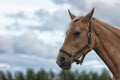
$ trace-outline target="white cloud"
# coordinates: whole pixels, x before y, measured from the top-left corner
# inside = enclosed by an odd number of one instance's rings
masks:
[[[2,1],[4,0],[0,1],[0,11],[5,12],[10,12],[23,11],[28,13],[29,14],[30,14],[34,11],[39,9],[40,8],[46,9],[47,10],[51,12],[52,12],[58,8],[57,6],[53,4],[51,0],[47,1],[49,0],[40,0],[42,1],[38,0],[19,0],[21,1],[17,0],[18,1],[14,0],[9,0],[11,1],[7,0]]]
[[[0,63],[0,70],[4,69],[5,70],[9,70],[10,69],[10,65],[7,63]]]
[[[59,38],[57,37],[57,35],[53,36],[53,34],[49,33],[48,34],[52,34],[47,36],[46,36],[47,35],[47,32],[46,35],[43,36],[40,35],[41,33],[35,33],[30,31],[23,32],[21,35],[19,32],[17,35],[16,33],[10,34],[7,32],[7,34],[5,33],[1,35],[0,35],[0,53],[4,53],[4,54],[6,53],[6,54],[9,54],[12,53],[13,54],[14,53],[14,54],[29,54],[29,55],[37,55],[45,58],[55,58],[57,56],[55,55],[57,53],[58,49],[57,49],[57,46],[59,42],[61,42],[61,39],[59,40]],[[49,40],[49,41],[47,41],[45,42],[44,39],[46,39]],[[61,37],[62,35],[61,33],[59,33]],[[55,32],[55,34],[58,34]],[[46,36],[47,38],[44,38]],[[50,41],[50,39],[53,39]],[[40,38],[39,36],[41,36]],[[43,40],[42,38],[44,38]],[[51,55],[49,55],[50,53]],[[51,38],[49,39],[49,38]],[[51,44],[53,44],[51,45]],[[43,34],[43,33],[42,33]],[[44,42],[43,41],[44,41]]]
[[[92,60],[84,62],[84,66],[91,66],[95,69],[103,69],[108,67],[104,66],[106,65],[102,63],[98,60]]]
[[[50,32],[44,32],[38,33],[36,30],[36,33],[39,39],[42,40],[43,40],[43,42],[47,43],[45,44],[53,45],[53,46],[57,45],[57,42],[63,42],[63,38],[64,34],[62,32],[58,31],[53,31],[52,33]]]
[[[115,4],[120,3],[120,1],[118,0],[102,0],[98,1],[95,2],[99,2],[103,2],[102,3],[107,5],[110,6],[115,6]]]
[[[0,59],[0,70],[7,71],[8,70],[12,72],[17,71],[21,71],[25,72],[28,68],[32,68],[36,70],[35,71],[39,70],[40,69],[44,69],[48,71],[51,69],[52,69],[56,72],[58,73],[60,69],[57,65],[55,61],[55,59],[47,59],[40,56],[29,55],[21,54],[7,54],[9,55],[5,54],[1,54]],[[5,58],[6,56],[7,58],[8,59]],[[13,58],[14,57],[16,58]]]
[[[1,36],[0,43],[0,51],[2,52],[11,53],[15,52],[13,50],[13,40],[12,36]]]

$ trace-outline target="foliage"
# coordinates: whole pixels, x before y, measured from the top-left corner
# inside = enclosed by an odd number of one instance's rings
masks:
[[[8,71],[7,73],[3,73],[1,70],[0,75],[0,80],[112,80],[109,73],[104,69],[103,70],[101,74],[99,74],[95,72],[91,72],[87,73],[84,71],[80,72],[80,73],[76,70],[75,72],[63,70],[61,70],[59,74],[55,74],[51,69],[49,72],[47,72],[44,70],[43,69],[37,72],[33,72],[35,71],[31,69],[28,69],[26,73],[24,74],[21,72],[17,72],[14,74],[12,74]]]

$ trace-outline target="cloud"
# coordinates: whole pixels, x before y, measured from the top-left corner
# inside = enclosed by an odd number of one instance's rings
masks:
[[[8,30],[17,30],[15,31],[20,30],[21,26],[20,28],[21,24],[17,22],[15,22],[10,25],[7,25],[6,28]]]
[[[25,13],[21,11],[21,12],[14,13],[8,14],[6,14],[6,17],[17,19],[27,19],[28,17],[24,14]]]
[[[50,14],[47,10],[43,9],[40,9],[34,12],[34,17],[35,15],[38,19],[45,20],[48,16],[49,18]]]
[[[17,71],[23,71],[24,72],[29,68],[35,69],[35,71],[39,71],[37,70],[42,69],[44,68],[47,72],[48,71],[51,69],[58,73],[60,69],[57,65],[55,61],[55,59],[46,59],[40,56],[29,55],[21,54],[2,54],[0,57],[0,70],[5,71],[9,70],[10,71],[12,72]],[[6,57],[9,59],[4,58]]]
[[[77,8],[81,10],[84,10],[86,7],[85,3],[86,5],[85,0],[84,1],[82,0],[83,1],[79,0],[53,0],[53,1],[56,5],[60,4],[58,5],[68,5],[72,7],[70,8]]]
[[[70,23],[70,18],[68,14],[68,12],[65,6],[56,10],[52,13],[51,13],[48,11],[44,9],[41,9],[41,8],[33,12],[32,16],[28,15],[27,17],[24,12],[18,12],[15,14],[10,14],[6,16],[9,17],[15,20],[14,21],[13,23],[12,21],[10,25],[9,23],[6,27],[6,29],[11,30],[23,30],[21,29],[25,30],[23,29],[34,31],[34,30],[45,31],[54,31],[56,30],[61,31],[59,30],[63,31],[67,31],[66,30],[68,27],[69,21]]]
[[[60,69],[61,70],[56,63],[56,59],[52,58],[48,59],[47,57],[47,59],[41,56],[30,55],[22,54],[1,54],[0,59],[0,65],[2,65],[2,67],[0,67],[0,70],[4,70],[4,71],[8,70],[12,72],[17,71],[21,71],[25,72],[28,68],[36,69],[34,70],[37,71],[40,69],[46,69],[44,70],[49,71],[51,68],[54,72],[59,73]],[[81,72],[82,70],[89,71],[87,72],[91,71],[91,70],[96,72],[97,71],[101,72],[103,68],[107,68],[106,67],[103,63],[102,61],[102,63],[98,60],[85,60],[82,66],[74,64],[72,66],[71,70],[76,71],[74,70],[79,70]],[[95,55],[94,53],[93,57]],[[5,58],[7,57],[8,59]]]
[[[13,24],[7,26],[8,29],[10,30],[10,29],[12,30],[14,28],[17,30],[21,29],[25,29],[33,31],[36,30],[44,32],[45,31],[50,31],[48,32],[52,31],[50,32],[55,31],[61,31],[59,30],[64,31],[67,29],[68,25],[69,21],[70,23],[70,19],[68,13],[68,11],[67,10],[63,8],[59,8],[59,9],[52,13],[49,13],[48,11],[41,9],[35,11],[31,18],[27,19],[20,21],[22,20],[18,20],[18,21],[13,23]],[[16,26],[16,22],[18,24],[20,25],[17,25],[17,26],[21,26],[20,27],[14,27],[14,25]]]
[[[21,35],[18,36],[17,34],[17,36],[13,35],[3,35],[5,36],[0,35],[0,53],[9,54],[23,54],[30,55],[34,55],[38,56],[36,55],[46,58],[54,58],[56,57],[55,53],[56,54],[58,50],[56,49],[58,48],[49,44],[47,44],[38,38],[35,34],[36,33],[32,33],[30,30],[30,32],[26,32]],[[49,55],[50,54],[52,55]]]
[[[29,13],[27,17],[24,12],[18,12],[15,14],[10,14],[6,15],[7,17],[7,19],[12,20],[12,22],[6,25],[5,28],[8,30],[13,31],[26,30],[35,30],[39,29],[40,24],[42,23],[41,20],[43,18],[40,18],[43,17],[43,15],[42,14],[41,17],[40,16],[40,15],[38,15],[40,12],[38,14],[38,12],[34,12],[37,14],[29,15]],[[41,12],[42,13],[40,14],[44,13],[45,12]]]
[[[120,18],[118,18],[118,17],[120,13],[118,6],[119,8],[120,6],[120,1],[118,0],[114,0],[108,1],[110,0],[102,1],[104,0],[99,1],[89,0],[90,1],[86,0],[83,1],[79,0],[60,0],[62,1],[58,0],[53,0],[53,1],[56,5],[59,4],[60,6],[63,5],[70,5],[72,10],[75,10],[76,9],[80,11],[84,12],[84,15],[90,11],[90,8],[91,10],[94,6],[95,8],[95,14],[94,14],[96,18],[100,19],[101,20],[110,24],[111,23],[113,25],[119,26],[120,25],[119,20],[120,22]]]
[[[6,63],[0,63],[0,70],[3,69],[4,69],[8,70],[10,67],[10,65]]]
[[[96,4],[96,12],[95,10],[96,17],[97,17],[110,24],[114,26],[115,25],[116,26],[120,26],[120,22],[119,24],[120,18],[118,18],[120,13],[119,9],[117,8],[120,7],[120,2],[116,0],[118,2],[116,3],[117,2],[110,4],[112,3],[108,3],[108,4],[103,2],[97,3]],[[104,8],[101,8],[101,4],[102,6]],[[112,11],[111,12],[111,10],[112,10]]]
[[[67,10],[66,10],[62,8],[61,8],[57,10],[41,25],[39,29],[42,31],[50,31],[59,30],[64,31],[68,26],[69,21],[70,23],[70,18],[69,18]]]
[[[13,53],[13,43],[12,36],[0,36],[0,53]]]

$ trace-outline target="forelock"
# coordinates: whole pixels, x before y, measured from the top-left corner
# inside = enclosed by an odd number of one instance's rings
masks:
[[[81,19],[84,17],[82,16],[78,16],[72,20],[71,21],[69,25],[69,28],[71,28],[73,23],[76,21],[74,20]]]

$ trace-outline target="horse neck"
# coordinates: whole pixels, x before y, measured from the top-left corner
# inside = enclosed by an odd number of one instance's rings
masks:
[[[95,38],[96,44],[94,48],[94,49],[96,52],[101,58],[105,63],[113,74],[114,76],[119,75],[120,75],[120,61],[119,63],[120,59],[120,44],[119,46],[120,38],[120,30],[117,29],[112,27],[112,26],[109,25],[98,20],[94,18],[93,20],[92,18],[92,22],[93,32],[94,33],[96,40]]]

